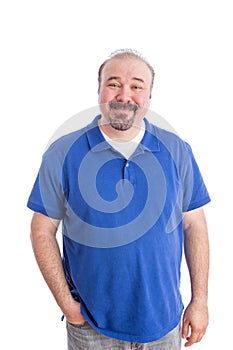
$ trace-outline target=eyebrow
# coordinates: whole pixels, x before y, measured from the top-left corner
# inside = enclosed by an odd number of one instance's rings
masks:
[[[112,76],[108,78],[107,81],[107,82],[113,80],[120,80],[121,78],[116,76]],[[143,79],[135,77],[133,77],[132,80],[135,80],[143,83],[144,84],[145,83]]]
[[[121,78],[116,76],[112,76],[108,78],[107,81],[114,80],[118,80]]]
[[[143,79],[135,77],[133,77],[133,80],[141,81],[139,82],[145,83]]]

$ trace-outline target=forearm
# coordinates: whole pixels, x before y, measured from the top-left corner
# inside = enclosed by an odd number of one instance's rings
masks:
[[[34,253],[39,267],[43,276],[55,299],[61,310],[65,313],[69,306],[73,299],[70,292],[65,276],[63,268],[61,256],[59,246],[57,242],[56,237],[57,228],[59,224],[59,220],[54,220],[43,215],[38,213],[35,213],[32,220],[31,227],[31,240]]]
[[[33,249],[37,262],[43,276],[55,299],[57,303],[64,313],[70,302],[71,296],[65,277],[59,248],[59,247],[55,237],[53,237],[44,233],[36,232],[32,232],[31,236]]]
[[[32,220],[31,229],[31,239],[34,252],[38,265],[46,282],[48,285],[57,303],[66,317],[67,320],[72,323],[81,323],[86,321],[80,313],[80,304],[74,300],[70,292],[65,276],[59,246],[56,239],[56,234],[59,221],[47,217],[39,213],[35,213]]]
[[[190,276],[192,298],[184,313],[183,317],[182,332],[182,337],[188,341],[185,344],[186,347],[200,341],[205,334],[208,324],[208,308],[207,304],[208,290],[209,257],[209,247],[207,226],[203,209],[200,208],[187,213],[184,216],[184,248],[185,254]],[[189,333],[190,329],[192,333]]]
[[[184,247],[186,259],[189,271],[191,284],[192,300],[197,300],[207,302],[208,290],[209,259],[209,248],[208,235],[206,223],[205,219],[202,215],[201,219],[197,217],[195,224],[191,224],[186,227],[184,235]]]

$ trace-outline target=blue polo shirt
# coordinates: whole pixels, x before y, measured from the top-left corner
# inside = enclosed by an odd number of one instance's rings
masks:
[[[183,306],[180,290],[180,271],[183,243],[183,220],[182,213],[202,206],[211,201],[200,172],[189,145],[174,134],[152,125],[145,119],[145,133],[143,139],[131,157],[127,160],[105,140],[98,126],[98,116],[87,127],[64,136],[55,141],[44,154],[40,169],[28,202],[28,207],[34,211],[62,221],[63,245],[63,265],[68,285],[74,298],[81,303],[81,313],[94,329],[107,336],[130,342],[144,343],[154,341],[163,337],[179,323],[182,314]]]

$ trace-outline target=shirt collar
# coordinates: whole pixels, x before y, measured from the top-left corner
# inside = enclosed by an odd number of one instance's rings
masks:
[[[146,118],[144,118],[145,124],[145,133],[143,138],[141,142],[141,146],[146,150],[153,152],[160,151],[159,140],[156,135],[157,133],[157,127],[149,122]]]
[[[98,120],[101,116],[102,115],[98,115],[86,128],[86,134],[90,147],[93,152],[98,152],[112,148],[111,147],[111,146],[104,138],[99,128],[98,124]],[[145,125],[145,133],[139,146],[142,150],[150,151],[153,152],[160,151],[159,141],[156,135],[157,133],[156,126],[152,124],[145,118],[144,117]]]

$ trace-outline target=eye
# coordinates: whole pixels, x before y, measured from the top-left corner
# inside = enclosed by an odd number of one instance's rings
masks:
[[[140,85],[135,85],[131,88],[134,88],[132,89],[138,91],[143,89],[144,88]]]
[[[116,83],[111,83],[107,85],[110,87],[115,88],[119,88],[120,86],[120,84]]]

